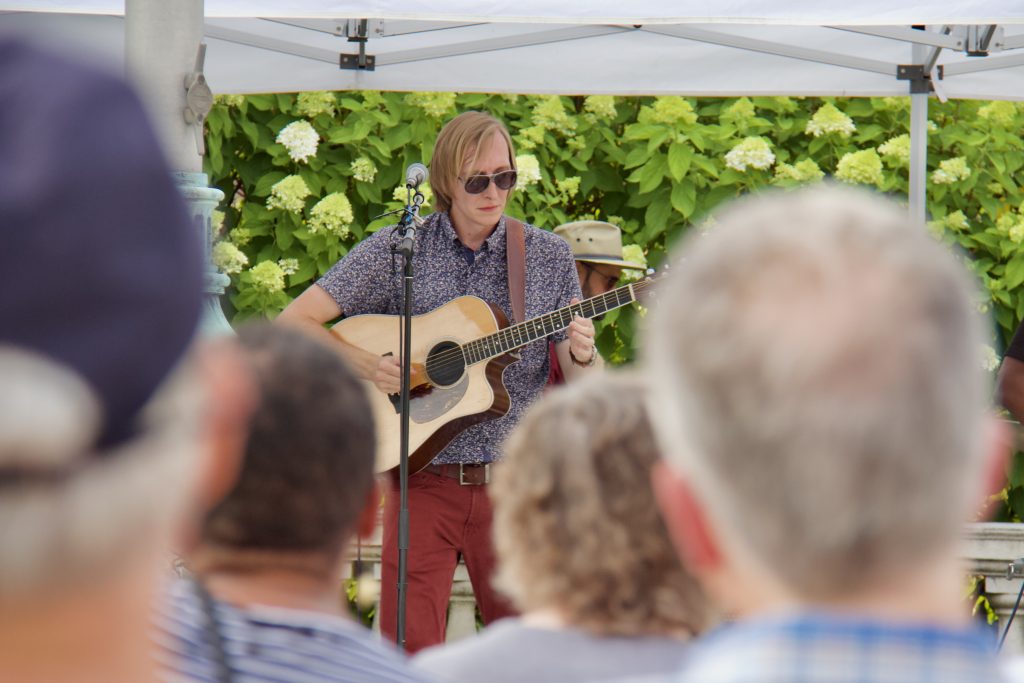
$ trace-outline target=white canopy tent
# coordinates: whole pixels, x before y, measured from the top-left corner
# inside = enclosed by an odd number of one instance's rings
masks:
[[[732,1],[728,2],[588,1],[552,3],[547,0],[437,0],[430,2],[308,0],[274,1],[206,0],[207,78],[217,93],[364,89],[477,91],[535,93],[677,94],[708,96],[777,94],[871,96],[908,94],[907,83],[897,79],[898,65],[913,63],[911,46],[916,43],[937,51],[938,83],[948,97],[1024,100],[1024,2],[897,3],[874,0],[850,3]],[[84,44],[86,51],[119,60],[124,44],[124,0],[32,0],[0,4],[0,28],[33,33],[62,44]],[[354,55],[348,66],[357,66],[361,36],[370,69],[339,68],[342,54]],[[913,31],[911,25],[928,25],[929,32]],[[983,57],[966,56],[968,50],[989,54]]]
[[[695,96],[778,95],[882,96],[915,94],[912,117],[911,211],[923,217],[927,93],[953,98],[1024,99],[1024,3],[1008,0],[940,3],[863,0],[858,3],[822,3],[815,0],[744,0],[661,2],[657,0],[595,0],[555,3],[545,0],[439,0],[401,3],[396,0],[206,0],[202,33],[207,46],[205,76],[216,93],[365,89],[585,94],[679,94]],[[31,0],[0,3],[0,30],[26,33],[103,59],[124,60],[125,2],[116,0]]]

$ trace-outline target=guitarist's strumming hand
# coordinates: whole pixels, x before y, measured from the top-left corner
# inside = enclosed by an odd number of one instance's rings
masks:
[[[380,357],[372,379],[375,386],[385,394],[398,394],[401,389],[401,365],[397,357],[389,353]],[[410,369],[410,384],[411,390],[430,383],[422,363],[413,363]]]
[[[389,354],[380,357],[375,373],[372,379],[377,388],[386,394],[396,394],[400,392],[401,386],[401,367],[397,357]]]
[[[570,346],[570,354],[574,364],[578,366],[588,366],[593,365],[597,358],[597,352],[594,341],[595,329],[591,320],[576,315],[567,329]],[[572,298],[570,304],[580,303],[578,298]]]

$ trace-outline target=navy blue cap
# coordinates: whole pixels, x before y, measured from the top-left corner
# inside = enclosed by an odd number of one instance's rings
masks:
[[[135,94],[120,78],[53,55],[18,40],[1,40],[0,45],[0,221],[0,342],[31,349],[75,370],[96,391],[105,411],[101,445],[112,445],[130,436],[138,413],[185,352],[197,329],[202,301],[202,257],[199,228],[193,225],[152,129]]]

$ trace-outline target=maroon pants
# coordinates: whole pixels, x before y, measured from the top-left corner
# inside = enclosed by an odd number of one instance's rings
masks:
[[[444,642],[447,612],[454,572],[460,553],[464,558],[476,600],[485,623],[513,614],[511,606],[492,589],[490,580],[494,567],[494,556],[490,537],[492,513],[486,485],[460,485],[458,480],[428,472],[419,472],[409,477],[409,549],[407,554],[406,649],[409,653]],[[389,477],[385,499],[380,616],[379,621],[382,634],[394,642],[397,629],[397,576],[398,572],[397,521],[400,501],[397,477]]]

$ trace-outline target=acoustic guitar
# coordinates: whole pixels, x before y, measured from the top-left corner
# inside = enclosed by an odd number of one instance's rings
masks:
[[[411,320],[411,351],[409,471],[413,473],[427,466],[440,451],[460,433],[472,425],[504,415],[510,407],[510,398],[502,380],[504,368],[517,360],[514,350],[569,326],[575,316],[592,318],[633,302],[653,280],[647,278],[512,326],[499,308],[475,296],[462,296]],[[400,355],[398,316],[367,314],[346,318],[332,327],[331,332],[345,342],[378,355]],[[376,470],[382,472],[398,467],[400,458],[400,406],[398,394],[386,395],[371,382],[364,379],[377,428]]]

